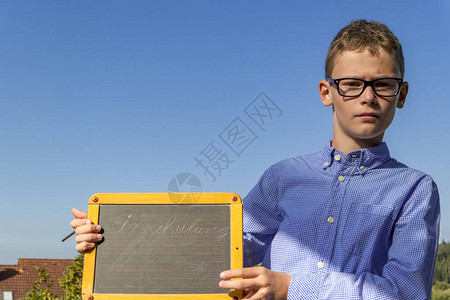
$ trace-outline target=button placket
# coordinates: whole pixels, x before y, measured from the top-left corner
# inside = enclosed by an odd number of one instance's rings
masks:
[[[337,224],[341,210],[341,205],[340,201],[335,201],[336,198],[341,198],[345,193],[346,186],[350,178],[346,178],[351,175],[351,167],[355,168],[352,160],[348,160],[341,154],[333,154],[331,162],[329,161],[330,170],[333,174],[332,186],[332,190],[329,195],[328,204],[323,213],[318,236],[317,250],[320,255],[316,259],[311,261],[311,267],[316,269],[319,272],[325,272],[328,268],[328,264],[333,260],[333,253],[338,237],[337,232],[338,228]],[[325,160],[320,163],[325,168]]]

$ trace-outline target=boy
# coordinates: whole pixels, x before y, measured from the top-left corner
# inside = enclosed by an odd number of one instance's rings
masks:
[[[404,106],[409,84],[403,81],[404,65],[401,45],[389,29],[383,24],[358,19],[341,30],[331,43],[326,60],[326,79],[319,82],[319,91],[323,105],[333,107],[333,139],[321,152],[282,161],[270,167],[244,200],[244,263],[247,268],[222,272],[220,286],[227,289],[246,289],[246,299],[426,299],[430,297],[439,228],[439,198],[436,186],[430,176],[406,166],[391,158],[382,137],[394,118],[395,110]],[[82,252],[93,247],[101,238],[99,225],[78,226],[87,222],[85,213],[74,210],[75,219],[72,223],[77,232],[77,250]],[[251,267],[261,262],[262,267]]]

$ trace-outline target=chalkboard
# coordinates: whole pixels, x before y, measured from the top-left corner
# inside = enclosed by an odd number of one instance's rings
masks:
[[[91,252],[85,256],[85,271],[83,275],[83,297],[88,300],[90,296],[100,300],[102,296],[108,295],[107,299],[138,297],[142,299],[173,299],[241,299],[241,292],[222,289],[218,287],[220,271],[242,267],[242,200],[235,194],[225,194],[205,193],[194,203],[172,203],[168,194],[97,194],[91,197],[89,205],[89,217],[94,223],[102,225],[104,240]]]

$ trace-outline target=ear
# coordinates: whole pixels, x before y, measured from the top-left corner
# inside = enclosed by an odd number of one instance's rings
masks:
[[[328,81],[322,80],[319,83],[319,92],[323,106],[329,106],[333,104],[331,92],[331,85]]]
[[[409,84],[408,82],[404,82],[401,87],[399,93],[399,97],[397,103],[397,108],[401,109],[402,107],[403,109],[406,99],[406,97],[408,93],[409,88]]]

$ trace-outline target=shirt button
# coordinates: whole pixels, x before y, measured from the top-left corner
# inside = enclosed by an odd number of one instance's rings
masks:
[[[337,154],[337,156],[336,154],[334,158],[336,158],[334,159],[338,161],[342,159],[341,158],[340,154]]]
[[[338,178],[339,181],[342,182],[345,180],[344,176],[340,175]]]
[[[331,216],[330,215],[327,219],[328,223],[332,224],[333,222],[334,224],[334,218]]]
[[[326,167],[330,164],[327,162],[326,162],[322,164],[324,165],[322,166]]]
[[[317,267],[320,269],[324,268],[324,262],[320,261],[318,262],[317,263]]]
[[[361,165],[360,167],[359,167],[362,172],[365,168],[365,167]]]

